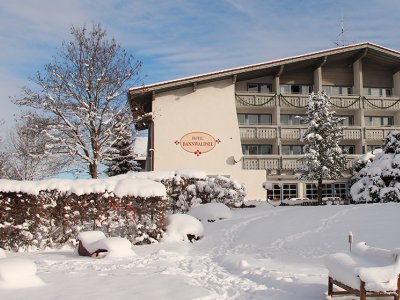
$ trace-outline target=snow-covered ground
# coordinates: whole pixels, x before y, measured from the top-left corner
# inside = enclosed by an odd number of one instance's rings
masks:
[[[238,209],[233,210],[231,218],[212,223],[204,222],[204,239],[193,243],[185,242],[176,242],[134,247],[135,256],[124,258],[110,258],[98,259],[76,256],[72,250],[45,252],[17,253],[6,253],[8,257],[28,258],[35,261],[37,268],[37,275],[45,282],[44,286],[21,289],[0,289],[0,299],[59,299],[175,299],[262,299],[277,300],[296,299],[301,300],[326,299],[327,281],[327,271],[323,264],[323,257],[328,254],[348,249],[347,235],[351,231],[354,236],[354,242],[365,241],[370,245],[389,249],[400,248],[400,204],[392,203],[384,204],[310,207],[274,207],[262,201],[256,208]]]

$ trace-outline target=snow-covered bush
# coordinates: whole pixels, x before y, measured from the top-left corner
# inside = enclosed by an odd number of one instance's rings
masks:
[[[355,203],[382,202],[400,202],[400,131],[392,131],[385,139],[384,147],[382,151],[376,151],[372,154],[365,155],[360,161],[353,173],[353,184],[351,188],[351,194],[352,198]]]
[[[242,205],[246,194],[245,186],[235,180],[221,176],[215,177],[208,177],[204,180],[189,180],[182,183],[180,193],[174,205],[174,211],[187,212],[192,207],[201,204],[216,202],[225,204],[230,207],[238,207]]]
[[[192,242],[194,240],[198,240],[203,237],[204,233],[204,228],[202,223],[194,217],[186,214],[175,214],[167,216],[166,228],[166,232],[163,239],[164,242],[169,242],[188,241]]]
[[[231,217],[232,214],[229,207],[222,203],[207,203],[205,204],[201,204],[191,208],[188,213],[190,215],[196,218],[201,221],[204,221],[213,222],[217,220],[227,219]]]

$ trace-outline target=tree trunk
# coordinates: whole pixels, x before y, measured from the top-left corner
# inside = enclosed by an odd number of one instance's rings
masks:
[[[317,195],[318,205],[322,205],[322,178],[320,178],[319,180],[318,178],[317,189]]]
[[[97,163],[92,163],[89,165],[90,175],[93,178],[91,179],[96,179],[98,176],[98,172]]]

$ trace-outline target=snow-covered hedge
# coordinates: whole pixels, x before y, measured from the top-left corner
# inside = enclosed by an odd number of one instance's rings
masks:
[[[89,230],[98,230],[103,232],[108,236],[116,236],[125,237],[135,244],[149,243],[161,239],[165,228],[164,219],[167,211],[180,212],[186,212],[195,205],[213,202],[223,203],[231,207],[240,206],[243,202],[246,194],[245,187],[236,181],[222,176],[214,177],[207,177],[205,172],[189,169],[176,170],[178,171],[128,173],[104,179],[90,179],[68,180],[54,179],[38,181],[24,181],[0,180],[0,247],[9,250],[18,250],[32,248],[56,247],[69,242],[75,242],[79,232]]]
[[[214,202],[223,203],[230,207],[238,207],[242,205],[246,194],[246,189],[244,185],[233,179],[222,176],[210,177],[203,171],[192,169],[181,169],[174,171],[159,171],[132,173],[118,175],[122,177],[150,179],[161,183],[165,186],[169,205],[169,210],[173,212],[186,212],[192,207],[198,204],[202,204]]]
[[[360,160],[353,174],[353,184],[351,188],[351,194],[352,198],[355,203],[382,202],[400,202],[400,131],[393,131],[385,139],[385,143],[382,151],[376,151],[372,154],[368,154],[360,158]]]
[[[191,208],[199,204],[211,203],[215,202],[225,204],[230,207],[238,207],[242,205],[246,194],[245,186],[235,180],[221,176],[215,177],[207,177],[203,179],[193,178],[182,178],[178,181],[175,180],[175,189],[171,195],[173,205],[172,206],[173,211],[186,212]]]
[[[167,209],[168,203],[165,196],[165,188],[162,184],[146,179],[134,179],[115,176],[109,179],[87,180],[46,180],[33,182],[23,181],[0,180],[0,248],[11,250],[23,250],[29,248],[55,247],[75,240],[79,232],[85,230],[99,230],[110,236],[119,236],[126,237],[135,244],[147,243],[161,239],[163,231],[165,214]]]

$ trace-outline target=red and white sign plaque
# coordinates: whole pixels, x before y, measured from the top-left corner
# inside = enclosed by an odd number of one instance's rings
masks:
[[[180,145],[182,149],[197,156],[199,156],[212,150],[213,150],[217,143],[221,143],[219,139],[216,140],[213,136],[207,133],[203,132],[190,132],[183,136],[179,141],[175,141],[175,145]]]

